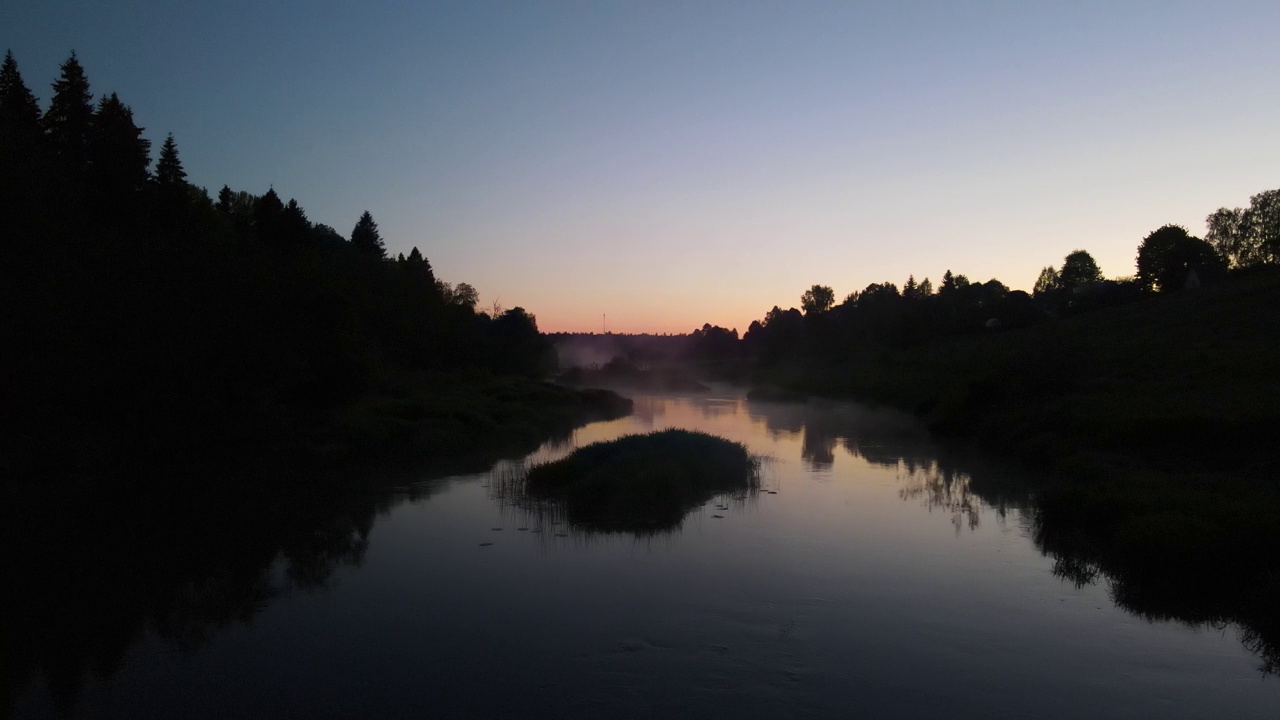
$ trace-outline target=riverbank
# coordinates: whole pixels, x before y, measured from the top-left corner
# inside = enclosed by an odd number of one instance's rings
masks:
[[[1272,644],[1277,634],[1264,619],[1280,601],[1280,456],[1274,441],[1280,427],[1280,272],[1269,270],[1231,278],[1221,285],[1167,295],[1011,330],[961,337],[905,350],[867,349],[841,365],[798,364],[762,370],[756,380],[789,391],[850,398],[898,407],[915,413],[939,436],[964,440],[1047,471],[1047,481],[1036,489],[1039,533],[1045,550],[1069,548],[1072,556],[1114,577],[1141,578],[1124,589],[1132,599],[1154,591],[1156,585],[1181,587],[1184,608],[1165,608],[1176,616],[1247,618]],[[1200,603],[1197,587],[1215,584],[1213,604]],[[1276,651],[1262,653],[1275,667]]]
[[[482,470],[498,458],[519,456],[588,422],[629,415],[632,401],[608,390],[574,389],[526,377],[477,372],[402,372],[385,376],[369,390],[339,404],[306,413],[292,412],[246,418],[239,427],[211,427],[177,418],[169,426],[152,431],[127,424],[76,429],[82,433],[50,439],[50,435],[8,436],[6,493],[14,500],[34,494],[70,497],[99,492],[122,493],[149,492],[162,485],[215,483],[223,489],[251,488],[254,494],[270,493],[270,485],[289,492],[298,485],[336,487],[366,485],[391,472],[438,474]]]

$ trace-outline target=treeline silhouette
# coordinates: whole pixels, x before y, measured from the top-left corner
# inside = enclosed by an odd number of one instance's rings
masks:
[[[743,336],[742,353],[766,364],[813,356],[841,360],[870,346],[909,348],[968,333],[1012,328],[1132,302],[1152,293],[1167,293],[1221,282],[1231,271],[1244,272],[1280,262],[1280,189],[1254,195],[1250,209],[1220,210],[1209,217],[1211,242],[1191,235],[1182,226],[1166,225],[1150,233],[1138,246],[1134,276],[1107,280],[1092,256],[1085,249],[1068,253],[1060,267],[1045,266],[1030,293],[1013,289],[996,279],[978,283],[947,269],[936,289],[929,278],[918,281],[910,275],[900,288],[891,281],[873,283],[835,303],[835,292],[828,286],[814,285],[801,296],[800,309],[773,307],[762,320],[754,321]]]
[[[152,145],[127,104],[113,92],[94,99],[87,76],[74,53],[62,64],[48,107],[42,110],[9,52],[0,71],[0,296],[2,452],[3,469],[136,465],[197,450],[289,441],[324,421],[329,410],[365,393],[454,372],[537,376],[555,362],[533,316],[520,308],[477,313],[475,288],[436,279],[430,261],[415,247],[408,256],[388,257],[377,225],[369,211],[359,216],[348,238],[329,226],[312,222],[296,200],[284,201],[273,187],[255,193],[223,186],[214,197],[188,181],[175,137],[166,136],[152,165]]]

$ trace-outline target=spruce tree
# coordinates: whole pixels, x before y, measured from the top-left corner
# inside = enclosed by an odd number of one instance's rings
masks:
[[[132,217],[134,204],[145,188],[149,179],[150,141],[142,137],[143,129],[135,125],[131,109],[113,93],[102,98],[93,119],[88,154],[93,192],[101,204],[98,211],[121,218]]]
[[[186,183],[186,174],[181,162],[173,135],[169,133],[162,147],[156,167],[155,179],[157,184],[162,190],[173,191],[184,187]]]
[[[0,194],[4,204],[17,212],[39,214],[38,202],[44,165],[42,161],[43,133],[40,122],[41,114],[37,100],[23,81],[12,53],[7,52],[0,70]],[[6,222],[15,219],[6,216]]]
[[[411,250],[406,262],[406,266],[412,276],[425,279],[433,289],[436,281],[429,260],[422,255],[415,245]]]
[[[307,243],[310,234],[311,224],[303,210],[294,198],[290,200],[283,209],[281,217],[281,226],[282,240],[289,245],[302,245]]]
[[[7,150],[19,144],[33,144],[38,142],[41,135],[40,119],[41,115],[38,102],[23,80],[11,51],[8,51],[0,68],[0,137],[4,142]]]
[[[74,168],[82,167],[87,160],[87,148],[93,113],[92,95],[84,70],[73,51],[70,56],[61,66],[61,75],[52,87],[54,91],[50,106],[43,119],[53,153],[68,171],[75,172]]]
[[[371,257],[385,258],[385,247],[377,226],[370,212],[366,210],[361,216],[352,232],[351,241],[356,250]]]
[[[284,205],[272,187],[257,202],[254,209],[254,224],[258,241],[275,246],[281,243],[281,239],[284,210]]]
[[[234,194],[228,185],[224,185],[219,192],[216,208],[223,213],[230,216],[234,199]]]

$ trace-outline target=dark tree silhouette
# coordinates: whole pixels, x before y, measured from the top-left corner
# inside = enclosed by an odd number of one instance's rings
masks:
[[[816,315],[827,312],[834,305],[835,297],[833,289],[828,286],[814,285],[801,296],[801,306],[805,315]]]
[[[64,166],[64,172],[73,172],[73,168],[81,167],[87,161],[87,150],[93,114],[92,94],[84,70],[73,51],[70,56],[61,66],[61,77],[52,85],[54,92],[49,109],[44,115],[43,120],[54,155]]]
[[[0,138],[3,142],[3,151],[7,160],[10,154],[25,148],[32,148],[40,141],[41,131],[40,125],[41,115],[37,100],[23,80],[11,51],[8,51],[0,68]]]
[[[1096,262],[1086,250],[1075,250],[1066,256],[1062,267],[1059,273],[1059,287],[1069,291],[1084,286],[1101,281],[1103,277],[1100,269]]]
[[[1033,287],[1033,295],[1038,298],[1046,296],[1058,290],[1060,286],[1060,280],[1057,270],[1052,266],[1045,266],[1041,271]]]
[[[1249,208],[1222,208],[1208,216],[1206,220],[1208,227],[1206,239],[1232,267],[1252,267],[1260,265],[1280,263],[1280,190],[1270,190],[1251,196]]]
[[[256,203],[254,209],[254,226],[258,240],[266,245],[279,246],[282,241],[282,228],[284,221],[284,206],[274,188],[270,188]]]
[[[909,275],[908,279],[904,284],[902,291],[902,296],[907,299],[913,301],[921,299],[920,289],[914,278],[914,275]]]
[[[7,52],[0,70],[0,196],[4,199],[0,204],[7,216],[3,221],[14,223],[13,232],[27,227],[34,210],[38,205],[44,167],[43,156],[43,134],[40,109],[37,100],[24,82],[12,53]],[[16,251],[13,243],[0,241],[3,252]],[[20,214],[25,218],[20,224],[16,216]]]
[[[383,259],[386,253],[384,244],[379,232],[377,225],[369,211],[365,211],[359,219],[352,232],[351,243],[359,252],[368,256]]]
[[[1209,243],[1188,233],[1186,229],[1177,225],[1165,225],[1146,236],[1139,247],[1136,262],[1138,283],[1144,290],[1164,292],[1181,289],[1187,281],[1189,274],[1194,270],[1202,282],[1207,276],[1215,277],[1225,269],[1225,263]]]
[[[166,191],[171,191],[185,187],[187,175],[182,165],[173,135],[170,132],[162,146],[156,167],[155,179],[157,186]]]
[[[281,212],[281,239],[284,244],[295,248],[306,243],[310,240],[312,226],[305,213],[295,199],[290,199]]]
[[[434,289],[436,284],[436,279],[429,261],[422,255],[416,246],[412,248],[408,257],[404,259],[405,266],[410,274],[411,277],[418,278],[427,283]]]
[[[134,123],[132,110],[113,93],[102,98],[93,119],[89,148],[90,175],[92,190],[99,202],[98,215],[102,220],[132,223],[149,180],[150,152],[150,141],[142,137],[143,130]]]

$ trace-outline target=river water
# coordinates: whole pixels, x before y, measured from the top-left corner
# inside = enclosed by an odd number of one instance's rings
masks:
[[[110,650],[87,650],[73,671],[35,670],[11,709],[16,717],[436,717],[660,718],[675,717],[1275,718],[1280,715],[1280,681],[1261,672],[1259,657],[1242,645],[1237,627],[1147,620],[1114,604],[1107,579],[1071,580],[1037,547],[1026,499],[974,489],[999,485],[1007,469],[937,448],[908,417],[853,405],[752,403],[733,393],[689,397],[637,396],[634,416],[588,426],[488,473],[420,482],[375,497],[346,521],[307,531],[310,544],[291,540],[272,547],[259,569],[192,579],[131,621]],[[510,483],[522,464],[555,458],[582,444],[667,427],[699,429],[745,443],[764,459],[760,492],[712,500],[669,532],[585,534],[511,498]]]

